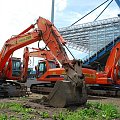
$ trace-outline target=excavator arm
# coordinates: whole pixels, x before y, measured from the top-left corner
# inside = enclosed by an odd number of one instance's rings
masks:
[[[33,52],[32,50],[29,54],[29,57],[36,57],[43,58],[49,60],[56,60],[57,63],[57,60],[50,50],[47,50],[39,48],[40,49],[36,48],[32,48]]]
[[[60,62],[61,63],[65,61],[66,62],[68,62],[69,59],[66,53],[64,48],[62,47],[64,46],[66,42],[65,41],[62,37],[58,31],[50,21],[46,20],[43,18],[39,18],[37,22],[39,30],[41,31],[41,36],[43,40],[48,47],[51,51],[54,56],[56,56],[56,57]]]
[[[14,51],[32,43],[36,42],[37,41],[43,40],[47,46],[48,46],[52,53],[58,60],[68,72],[67,77],[68,75],[70,79],[73,79],[74,83],[80,82],[79,81],[72,78],[78,72],[80,77],[82,77],[82,75],[81,68],[80,69],[76,67],[75,63],[77,63],[78,64],[76,61],[72,62],[72,63],[70,62],[68,57],[63,46],[65,46],[65,41],[62,37],[58,31],[51,22],[41,17],[40,17],[34,25],[32,25],[18,35],[6,41],[1,52],[0,57],[0,66],[1,64],[0,71],[2,77],[2,71],[7,61],[10,56]],[[37,26],[37,29],[31,32],[29,32],[33,27],[34,29],[36,24]],[[79,64],[78,66],[82,67],[81,66],[81,62],[79,61],[78,60]],[[69,67],[69,71],[68,69]]]
[[[76,84],[80,84],[78,83],[82,81],[74,78],[74,76],[77,74],[79,74],[79,78],[80,76],[82,79],[83,75],[81,69],[82,63],[81,61],[73,60],[75,61],[70,61],[68,57],[64,48],[64,47],[66,43],[64,39],[62,37],[58,31],[51,22],[45,19],[40,17],[37,21],[37,23],[38,27],[41,32],[41,36],[43,40],[48,47],[51,51],[52,53],[62,65],[65,69],[66,71],[67,77],[70,77],[68,78],[73,80],[71,81],[75,83]]]

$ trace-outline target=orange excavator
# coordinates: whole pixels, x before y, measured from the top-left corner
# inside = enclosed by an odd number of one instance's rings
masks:
[[[54,56],[50,50],[38,48],[31,48],[35,51],[33,51],[29,53],[29,57],[35,57],[44,58],[43,60],[39,60],[38,63],[39,64],[35,67],[36,69],[36,77],[37,81],[41,81],[43,83],[32,84],[30,88],[31,92],[38,93],[48,93],[52,91],[52,87],[53,88],[56,81],[60,81],[64,79],[63,75],[67,74],[66,73],[64,68],[60,67],[60,65],[57,60],[55,56]],[[83,65],[82,66],[82,71],[85,77],[85,83],[88,84],[96,84],[96,71],[92,69],[87,68],[88,66],[87,67]]]
[[[29,52],[29,57],[35,57],[44,58],[43,60],[39,60],[40,65],[36,66],[35,66],[37,74],[36,75],[37,79],[38,77],[38,81],[47,81],[56,82],[58,80],[63,80],[64,78],[64,77],[60,75],[65,75],[66,73],[65,74],[65,69],[61,67],[60,66],[60,65],[57,60],[55,56],[54,56],[50,50],[41,49],[35,48],[31,48],[35,51]],[[42,68],[39,70],[41,71],[37,71],[40,69],[38,67]]]
[[[85,104],[87,101],[87,97],[86,88],[84,82],[84,78],[81,70],[82,64],[83,63],[79,60],[74,60],[70,61],[65,51],[64,47],[66,47],[66,43],[65,41],[60,34],[53,24],[48,20],[45,19],[41,17],[39,17],[36,23],[32,25],[26,29],[18,35],[13,37],[6,41],[0,53],[0,74],[1,84],[2,86],[5,82],[7,77],[5,77],[4,73],[4,69],[10,57],[14,51],[28,45],[37,41],[39,41],[43,40],[46,45],[51,51],[52,53],[57,59],[65,70],[66,74],[64,76],[64,80],[60,81],[57,81],[54,86],[54,88],[47,98],[47,103],[48,101],[49,105],[56,107],[62,107],[73,104]],[[21,82],[25,82],[27,80],[23,79],[16,79]],[[24,71],[22,76],[24,77],[22,78],[26,78],[25,76],[26,70],[23,70]],[[11,78],[10,77],[9,75],[6,76],[9,76],[9,79],[12,79],[13,77],[13,73]],[[24,69],[25,66],[23,64],[23,69]],[[37,29],[36,27],[37,25]]]
[[[91,94],[97,94],[100,89],[102,91],[101,95],[102,94],[118,95],[119,96],[120,94],[120,42],[118,42],[112,49],[106,63],[104,71],[98,72],[96,72],[96,84],[100,86],[91,86],[90,88],[94,90],[97,90],[95,91],[91,91]]]
[[[87,84],[88,88],[88,92],[89,94],[110,95],[119,95],[120,87],[120,50],[119,52],[120,47],[120,43],[118,42],[113,48],[108,58],[106,63],[105,70],[103,71],[98,72],[98,71],[91,69],[86,66],[83,65],[82,68],[82,73],[84,74],[85,78],[85,83]],[[32,84],[31,87],[31,91],[34,92],[40,93],[41,92],[50,92],[52,87],[55,86],[52,84],[56,82],[57,81],[61,81],[63,78],[64,73],[65,75],[65,70],[59,66],[54,55],[49,51],[47,50],[36,49],[37,51],[30,52],[30,57],[41,57],[46,59],[44,60],[40,60],[38,63],[38,65],[36,70],[37,74],[37,81],[46,81],[51,83],[45,83],[43,87],[43,83],[37,84]]]
[[[65,69],[61,67],[56,58],[52,53],[50,50],[37,48],[31,48],[34,50],[31,52],[29,52],[29,57],[34,57],[45,58],[43,59],[38,61],[38,65],[36,66],[35,67],[36,71],[36,75],[33,76],[36,76],[37,81],[42,81],[42,83],[34,84],[33,83],[30,87],[31,92],[36,93],[41,93],[43,94],[50,93],[52,90],[56,81],[59,81],[64,80],[64,76],[63,75],[67,74],[65,73]]]
[[[5,65],[4,69],[3,70],[4,72],[2,74],[3,79],[14,80],[19,80],[23,82],[26,82],[27,78],[27,73],[28,67],[29,55],[28,57],[29,52],[27,47],[24,48],[23,60],[21,63],[21,58],[12,57],[12,56],[9,58]]]
[[[26,56],[27,52],[28,54],[28,50],[26,47],[24,50],[23,58],[23,62],[21,62],[21,58],[12,57],[12,56],[11,54],[7,61],[1,72],[0,81],[0,97],[17,96],[25,96],[27,92],[27,86],[24,85],[24,84],[16,82],[17,80],[23,82],[25,82],[27,79],[27,75],[28,65],[27,65],[29,60],[29,56]],[[4,59],[4,58],[5,57],[1,58]]]

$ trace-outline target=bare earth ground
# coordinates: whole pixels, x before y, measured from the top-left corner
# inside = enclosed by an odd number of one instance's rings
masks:
[[[28,97],[23,98],[25,97],[8,98],[0,99],[0,103],[10,102],[14,102],[21,103],[23,105],[28,108],[32,108],[38,111],[45,112],[49,113],[49,115],[53,115],[55,113],[66,111],[67,109],[71,110],[75,110],[79,108],[78,106],[74,107],[76,106],[72,107],[66,108],[54,108],[47,105],[43,105],[39,103],[39,99],[43,96],[42,95],[36,94],[32,94]],[[110,103],[118,106],[119,111],[120,109],[120,98],[107,97],[95,96],[88,96],[88,102],[90,101],[95,102],[106,103]],[[13,115],[12,114],[14,113],[10,113],[12,112],[8,110],[0,110],[0,113],[5,113]],[[32,113],[36,115],[36,120],[39,118],[39,114],[36,112],[37,113]],[[48,120],[50,120],[49,117]]]

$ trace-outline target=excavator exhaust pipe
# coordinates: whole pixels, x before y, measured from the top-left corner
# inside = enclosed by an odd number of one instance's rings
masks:
[[[54,87],[52,92],[50,93],[48,97],[48,101],[49,105],[53,106],[54,107],[60,107],[60,108],[72,105],[84,105],[87,101],[87,93],[85,84],[84,79],[84,77],[81,70],[81,63],[80,65],[79,61],[74,61],[74,66],[73,64],[74,69],[69,66],[69,64],[66,64],[64,67],[66,70],[65,80],[63,81],[57,81]],[[78,73],[80,74],[77,74]]]

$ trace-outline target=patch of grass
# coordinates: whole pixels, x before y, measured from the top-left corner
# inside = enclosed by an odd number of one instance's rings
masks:
[[[0,103],[0,110],[4,112],[5,110],[6,112],[6,114],[4,114],[0,113],[0,120],[32,120],[39,118],[41,119],[45,119],[50,118],[54,120],[111,120],[120,118],[120,112],[118,112],[117,107],[111,104],[107,104],[95,103],[90,102],[86,104],[85,108],[81,108],[73,112],[74,111],[66,111],[57,113],[53,113],[52,117],[48,112],[42,111],[41,113],[41,111],[29,108],[24,108],[26,107],[19,103],[14,103],[8,102],[10,103]],[[11,112],[11,114],[7,114],[7,109],[8,111],[8,113]],[[39,116],[36,116],[37,115]]]
[[[55,114],[57,113],[53,114],[52,118],[54,119],[52,120],[64,120],[66,116],[65,113],[59,112],[59,114]],[[70,112],[69,111],[69,113],[70,113]]]
[[[42,118],[49,118],[49,116],[48,112],[41,112],[40,114]]]
[[[13,115],[12,115],[8,118],[11,120],[17,120],[17,118]]]
[[[0,120],[8,120],[8,118],[6,114],[0,114]]]
[[[33,111],[34,110],[30,108],[26,108],[22,106],[24,105],[17,103],[7,102],[9,103],[0,103],[0,109],[8,109],[16,112],[29,113]]]
[[[86,108],[80,109],[76,111],[73,112],[69,111],[65,113],[60,112],[58,115],[54,114],[53,117],[54,120],[111,120],[115,119],[120,118],[120,113],[118,111],[116,106],[109,104],[93,103],[87,103]]]
[[[9,107],[9,104],[7,103],[0,103],[0,109],[5,109]]]
[[[9,102],[7,103],[0,103],[0,109],[5,110],[7,113],[7,110],[14,114],[15,115],[4,114],[0,114],[0,120],[18,120],[18,118],[21,118],[21,120],[26,120],[36,117],[30,113],[35,112],[33,109],[29,108],[25,108],[22,104],[18,103]]]
[[[93,108],[97,110],[97,115],[95,116],[101,120],[106,119],[107,120],[111,119],[120,118],[120,113],[118,111],[117,107],[115,105],[109,104],[94,103],[93,103],[87,103],[87,106],[90,106],[87,108],[92,109]]]

